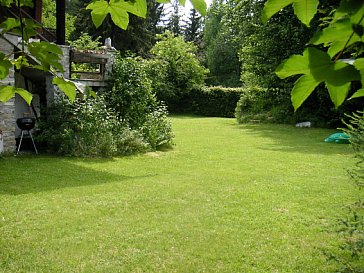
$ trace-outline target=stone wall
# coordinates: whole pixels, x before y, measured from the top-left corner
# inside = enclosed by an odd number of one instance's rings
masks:
[[[4,151],[14,151],[16,146],[15,137],[15,131],[16,127],[15,120],[15,100],[13,97],[12,99],[5,103],[6,104],[0,103],[0,129],[2,132],[3,145]]]
[[[15,130],[16,126],[15,115],[15,99],[13,98],[5,103],[0,103],[0,130],[2,131],[3,145],[4,151],[15,151],[16,144],[15,139]],[[14,51],[14,47],[4,40],[0,38],[0,52],[4,53],[5,55],[9,54]],[[10,69],[8,77],[2,80],[1,83],[3,85],[8,85],[15,86],[14,69]]]
[[[50,75],[45,76],[46,88],[46,90],[47,106],[51,105],[54,101],[61,93],[55,85],[53,85],[52,81],[54,77],[55,76],[48,74]],[[62,73],[58,73],[59,76],[63,75],[64,78],[69,79],[70,75],[70,46],[60,45],[59,46],[62,51],[62,55],[63,55],[60,61],[61,65],[63,66],[64,72]]]

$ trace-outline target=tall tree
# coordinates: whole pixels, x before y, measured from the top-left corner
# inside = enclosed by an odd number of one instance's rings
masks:
[[[195,42],[193,43],[199,44],[200,42],[202,31],[202,18],[199,14],[195,9],[191,9],[190,12],[184,32],[185,40],[191,42]]]
[[[205,76],[208,71],[201,65],[196,57],[197,47],[191,42],[185,42],[182,36],[176,36],[167,30],[163,35],[157,35],[161,39],[151,50],[152,58],[148,61],[149,65],[149,72],[150,76],[153,80],[153,87],[156,91],[158,99],[165,101],[172,111],[177,107],[182,97],[191,90],[196,87],[204,84]]]
[[[238,86],[240,83],[240,65],[238,57],[238,45],[235,41],[234,34],[227,28],[226,19],[227,6],[222,0],[214,0],[207,13],[204,31],[204,43],[208,69],[209,67],[210,72],[207,83],[213,85],[234,86]]]
[[[174,0],[171,4],[172,11],[170,12],[169,17],[167,21],[167,24],[166,29],[173,33],[176,36],[181,36],[183,33],[183,28],[181,24],[182,16],[178,0]]]

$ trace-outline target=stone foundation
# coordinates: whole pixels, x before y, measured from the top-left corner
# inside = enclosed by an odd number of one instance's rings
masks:
[[[15,119],[15,99],[13,98],[5,103],[0,103],[0,130],[2,131],[3,149],[6,153],[7,152],[15,151],[16,146],[15,135],[16,122]],[[14,51],[14,47],[8,43],[4,40],[0,38],[0,51],[6,55],[10,54]],[[9,75],[3,80],[1,82],[2,85],[8,85],[15,86],[14,70],[13,68],[9,70]]]

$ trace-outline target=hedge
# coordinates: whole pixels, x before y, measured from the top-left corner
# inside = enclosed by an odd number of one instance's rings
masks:
[[[197,87],[182,94],[180,94],[178,104],[171,107],[175,112],[184,113],[188,113],[206,116],[217,117],[234,117],[235,109],[238,101],[243,90],[242,88],[229,88],[218,86],[212,87]]]

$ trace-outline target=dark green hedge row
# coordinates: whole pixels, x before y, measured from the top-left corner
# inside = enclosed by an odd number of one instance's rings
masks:
[[[178,113],[188,113],[206,116],[217,117],[234,117],[235,109],[238,101],[243,90],[242,88],[229,88],[217,86],[215,87],[199,87],[192,89],[187,92],[183,92],[179,97],[177,104],[171,106],[171,111]]]

